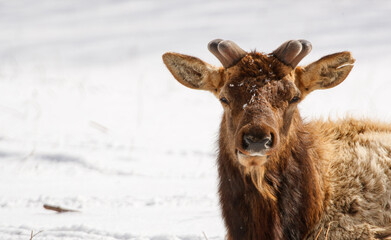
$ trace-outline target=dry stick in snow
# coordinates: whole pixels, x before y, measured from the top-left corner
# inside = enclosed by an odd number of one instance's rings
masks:
[[[99,123],[94,121],[90,121],[89,124],[90,126],[103,133],[107,133],[109,129],[103,125]]]
[[[80,211],[68,209],[62,208],[58,206],[54,206],[46,204],[43,205],[43,206],[45,209],[55,211],[59,213],[70,212],[78,212]]]
[[[208,239],[206,235],[205,232],[202,232],[205,238],[205,240],[209,240]]]
[[[31,231],[30,240],[33,240],[34,237],[38,235],[38,234],[42,232],[42,230],[34,234],[33,231],[34,230]]]

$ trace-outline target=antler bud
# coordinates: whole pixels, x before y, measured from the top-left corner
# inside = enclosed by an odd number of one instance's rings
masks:
[[[244,57],[244,56],[248,53],[242,49],[236,44],[232,41],[219,39],[215,39],[208,44],[208,47],[209,51],[217,57],[224,67],[224,68],[228,68],[234,65]]]
[[[312,46],[310,42],[305,40],[291,40],[284,43],[278,48],[274,51],[273,50],[273,55],[285,64],[290,66],[294,69],[302,59],[312,50]]]

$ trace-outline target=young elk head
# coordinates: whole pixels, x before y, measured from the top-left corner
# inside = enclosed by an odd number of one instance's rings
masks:
[[[312,90],[330,88],[338,85],[346,78],[353,66],[354,60],[349,52],[342,52],[329,55],[305,67],[297,67],[298,63],[312,50],[310,42],[303,40],[292,40],[284,43],[269,55],[256,52],[247,53],[232,41],[217,39],[209,43],[208,48],[220,61],[224,67],[218,68],[210,65],[197,58],[176,53],[167,53],[163,54],[163,60],[169,70],[178,81],[185,86],[191,88],[211,91],[220,101],[224,109],[220,135],[220,150],[226,151],[238,166],[248,170],[266,163],[270,157],[278,155],[283,147],[288,145],[291,136],[296,135],[294,130],[301,121],[296,105],[305,98]]]

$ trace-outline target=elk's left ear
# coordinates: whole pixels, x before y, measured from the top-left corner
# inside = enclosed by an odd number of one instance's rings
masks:
[[[187,87],[194,89],[209,90],[216,94],[218,90],[223,84],[223,75],[224,69],[220,69],[209,64],[195,57],[190,56],[176,53],[165,53],[162,58],[165,64],[174,77],[182,84]]]
[[[334,87],[338,85],[343,82],[353,68],[353,64],[355,61],[350,52],[341,52],[326,56],[311,64],[305,67],[297,67],[295,70],[295,83],[297,87],[298,87],[302,94],[302,98],[311,92],[317,89],[326,89]]]

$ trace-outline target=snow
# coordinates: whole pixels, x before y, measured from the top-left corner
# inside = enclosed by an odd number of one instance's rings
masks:
[[[211,93],[188,89],[177,83],[162,63],[161,56],[164,52],[173,51],[195,56],[215,65],[221,65],[207,49],[207,43],[214,38],[230,39],[246,50],[270,52],[288,39],[306,39],[312,42],[314,51],[301,62],[307,64],[327,54],[345,50],[351,51],[356,59],[355,67],[347,80],[336,88],[311,94],[300,106],[302,115],[308,119],[316,117],[364,116],[390,121],[391,83],[389,75],[389,66],[391,59],[391,2],[358,0],[353,3],[347,0],[315,1],[308,0],[288,1],[234,1],[201,0],[191,1],[169,0],[135,0],[61,1],[43,0],[37,1],[0,1],[0,192],[0,239],[29,239],[32,230],[36,233],[42,230],[34,239],[109,239],[182,240],[205,239],[204,232],[208,239],[224,239],[225,231],[219,210],[217,193],[216,146],[215,142],[222,110],[219,103]],[[42,204],[50,204],[81,211],[77,213],[59,214],[45,210]]]

